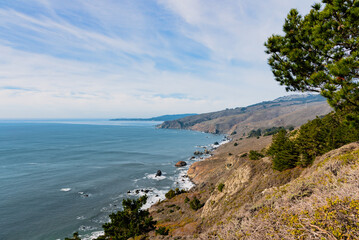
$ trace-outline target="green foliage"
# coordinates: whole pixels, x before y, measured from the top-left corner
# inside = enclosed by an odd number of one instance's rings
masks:
[[[294,143],[290,140],[285,129],[281,129],[273,138],[272,143],[268,151],[266,152],[270,155],[273,156],[273,169],[281,171],[287,169],[295,167],[297,162],[299,153],[298,153]]]
[[[244,153],[239,157],[247,157],[248,155],[248,153]]]
[[[73,233],[73,237],[71,238],[65,238],[65,240],[81,240],[79,237],[79,236],[78,232],[74,232],[76,233]]]
[[[222,183],[220,183],[217,188],[218,188],[219,191],[222,192],[225,185]]]
[[[236,142],[235,141],[234,146],[238,146],[238,143]]]
[[[300,131],[295,143],[300,153],[300,160],[298,163],[302,166],[306,166],[312,162],[315,157],[323,154],[329,151],[340,147],[348,143],[353,142],[359,140],[359,132],[358,128],[353,127],[345,120],[346,116],[342,116],[338,113],[331,113],[321,118],[317,118],[303,125],[300,129]]]
[[[272,143],[267,153],[273,157],[273,168],[280,171],[294,167],[298,165],[304,167],[308,166],[312,163],[316,156],[319,156],[329,151],[340,147],[348,143],[359,140],[359,129],[353,126],[346,121],[346,117],[338,113],[330,113],[321,118],[317,117],[317,118],[301,126],[298,133],[294,136],[290,138],[289,134],[284,130],[282,130],[273,137]]]
[[[329,232],[337,239],[357,239],[359,236],[359,210],[359,200],[355,199],[348,198],[340,199],[338,197],[327,199],[327,204],[321,207],[317,208],[314,215],[314,219],[313,224]]]
[[[263,134],[262,133],[261,129],[256,129],[258,130],[251,130],[248,135],[248,138],[255,137],[259,137]]]
[[[195,196],[193,199],[194,200],[191,200],[189,204],[190,204],[191,209],[195,210],[196,211],[204,206],[204,203],[202,204],[199,199],[198,200]]]
[[[234,131],[230,134],[233,135],[238,134],[236,133],[238,132]]]
[[[170,189],[165,195],[165,196],[167,199],[171,199],[176,196],[176,194],[174,190]]]
[[[290,11],[283,26],[284,36],[276,35],[272,35],[265,44],[267,49],[266,53],[271,55],[268,61],[276,80],[282,85],[285,85],[287,91],[320,92],[336,110],[344,110],[348,113],[354,113],[352,117],[358,119],[359,105],[359,83],[358,79],[359,57],[359,1],[355,0],[322,0],[324,8],[319,4],[313,5],[310,13],[302,17],[295,8]]]
[[[249,155],[249,159],[252,160],[258,160],[264,157],[264,155],[256,151],[252,150],[250,150]]]
[[[188,203],[190,200],[186,195],[185,201],[184,199],[184,203]]]
[[[175,194],[177,195],[187,192],[183,189],[180,190],[179,188],[178,188],[175,189]]]
[[[169,233],[169,229],[168,229],[165,227],[159,227],[156,231],[155,230],[156,234],[163,235],[168,235]]]
[[[285,128],[281,126],[282,127],[275,127],[269,128],[264,130],[264,134],[262,135],[266,136],[273,135],[277,133],[281,130]]]
[[[179,188],[177,188],[174,190],[170,189],[165,195],[165,196],[167,199],[171,199],[177,195],[181,194],[186,192],[186,191],[182,189],[181,191]]]
[[[110,216],[111,222],[103,224],[103,227],[105,234],[97,239],[123,240],[144,234],[154,229],[154,224],[156,223],[150,215],[148,210],[141,210],[141,207],[145,204],[147,200],[147,196],[143,196],[136,200],[130,199],[124,199],[122,203],[123,207],[123,210],[116,213],[112,213]]]

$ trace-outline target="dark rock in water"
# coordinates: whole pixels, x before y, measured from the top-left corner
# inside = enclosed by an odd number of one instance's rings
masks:
[[[136,190],[136,194],[137,194],[141,191],[138,190]]]
[[[161,170],[158,170],[155,176],[156,177],[163,175],[162,174]]]
[[[145,189],[147,190],[144,190],[145,193],[147,193],[151,190]]]
[[[159,195],[156,195],[156,197],[159,197]]]
[[[129,191],[128,189],[127,194],[131,193],[130,189]]]
[[[194,155],[202,155],[204,153],[200,151],[196,151],[195,150]]]
[[[219,143],[217,142],[215,142],[214,145],[219,145]]]
[[[190,160],[194,160],[195,158],[193,155],[190,159]]]
[[[183,161],[180,161],[176,163],[175,166],[178,167],[182,167],[187,165],[187,163]]]

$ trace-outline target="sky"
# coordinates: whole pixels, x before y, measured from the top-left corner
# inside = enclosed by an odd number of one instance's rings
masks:
[[[284,88],[275,81],[267,62],[264,43],[272,34],[281,34],[285,17],[291,8],[297,8],[302,15],[307,14],[315,0],[108,0],[0,0],[0,118],[104,118],[127,117],[150,117],[166,114],[189,113],[201,113],[236,107],[241,107],[287,95]]]

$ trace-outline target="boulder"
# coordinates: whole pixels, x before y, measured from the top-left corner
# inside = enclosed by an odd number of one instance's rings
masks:
[[[204,153],[200,151],[196,151],[195,150],[194,155],[202,155]]]
[[[163,175],[162,174],[161,170],[158,170],[155,176],[156,177]]]
[[[178,167],[182,167],[187,165],[187,163],[183,161],[180,161],[176,163],[175,166]]]

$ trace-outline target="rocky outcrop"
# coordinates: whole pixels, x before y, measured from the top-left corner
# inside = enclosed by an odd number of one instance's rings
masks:
[[[160,170],[158,170],[155,176],[156,177],[158,177],[162,175],[162,171]]]
[[[187,165],[188,164],[184,161],[180,161],[176,163],[175,166],[178,167],[182,167]]]

